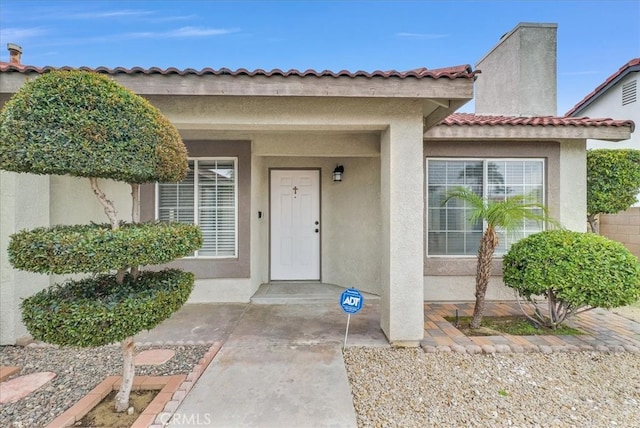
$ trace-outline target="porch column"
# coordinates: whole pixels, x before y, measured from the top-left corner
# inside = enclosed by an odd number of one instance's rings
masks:
[[[422,125],[422,117],[406,120],[390,126],[381,137],[381,174],[382,264],[381,327],[392,345],[401,346],[418,346],[423,337],[424,273],[424,179]]]
[[[586,215],[586,173],[586,140],[581,140],[574,141],[568,140],[560,143],[560,182],[558,186],[559,202],[559,211],[555,218],[565,227],[570,230],[581,232],[586,232],[587,228]]]

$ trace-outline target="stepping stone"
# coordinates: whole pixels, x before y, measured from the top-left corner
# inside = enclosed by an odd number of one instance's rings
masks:
[[[10,366],[0,366],[0,383],[14,374],[20,371],[20,367]]]
[[[134,361],[136,366],[143,365],[160,365],[168,361],[175,356],[175,350],[163,349],[152,349],[143,351],[142,351],[136,355]]]
[[[0,383],[0,404],[11,403],[15,402],[41,387],[56,377],[56,374],[52,372],[40,372],[18,377],[5,382]]]

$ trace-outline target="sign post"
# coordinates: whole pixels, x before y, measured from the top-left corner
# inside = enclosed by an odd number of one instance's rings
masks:
[[[364,299],[359,290],[353,288],[349,288],[342,293],[340,297],[340,305],[343,311],[348,314],[345,336],[343,347],[343,350],[346,346],[347,338],[348,334],[350,319],[351,314],[355,314],[362,309]]]

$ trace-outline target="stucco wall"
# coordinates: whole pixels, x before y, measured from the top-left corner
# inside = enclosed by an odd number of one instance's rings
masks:
[[[476,82],[475,109],[476,114],[511,115],[520,116],[557,115],[557,88],[556,55],[557,45],[557,24],[540,24],[522,23],[501,38],[497,45],[492,49],[476,64],[476,68],[482,71]]]
[[[346,287],[355,287],[368,292],[380,294],[380,249],[381,245],[380,228],[380,161],[378,157],[275,157],[262,157],[261,170],[256,172],[260,177],[260,187],[264,189],[269,179],[269,170],[273,168],[320,168],[321,179],[321,280],[326,283],[331,283]],[[258,234],[263,238],[269,234],[268,190],[256,196],[254,205],[258,207],[267,207],[263,211],[263,220],[259,224]],[[263,260],[259,264],[264,271],[255,273],[261,277],[268,276],[268,256],[269,252],[268,239],[263,239],[258,245],[261,249],[257,256]],[[342,182],[332,182],[332,172],[337,164],[343,165],[345,170]],[[263,141],[257,136],[255,144],[260,145]],[[294,140],[301,137],[291,136],[287,139]]]
[[[23,298],[27,297],[47,287],[50,283],[49,277],[45,275],[19,271],[12,268],[9,262],[7,249],[10,235],[25,229],[49,225],[49,177],[29,174],[22,174],[0,171],[0,241],[0,344],[13,344],[18,339],[28,334],[22,322],[19,306]]]
[[[88,178],[80,178],[68,176],[51,176],[51,224],[84,224],[92,222],[108,223],[108,219],[102,206],[93,192]],[[98,184],[100,188],[114,204],[119,220],[131,221],[131,212],[132,202],[130,193],[132,189],[128,184],[111,180],[98,179]]]

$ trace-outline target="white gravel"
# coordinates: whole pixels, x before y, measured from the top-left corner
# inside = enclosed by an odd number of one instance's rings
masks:
[[[640,354],[628,352],[613,353],[589,352],[486,354],[473,355],[454,352],[426,353],[418,349],[370,348],[351,347],[343,352],[360,427],[626,427],[640,427]]]

